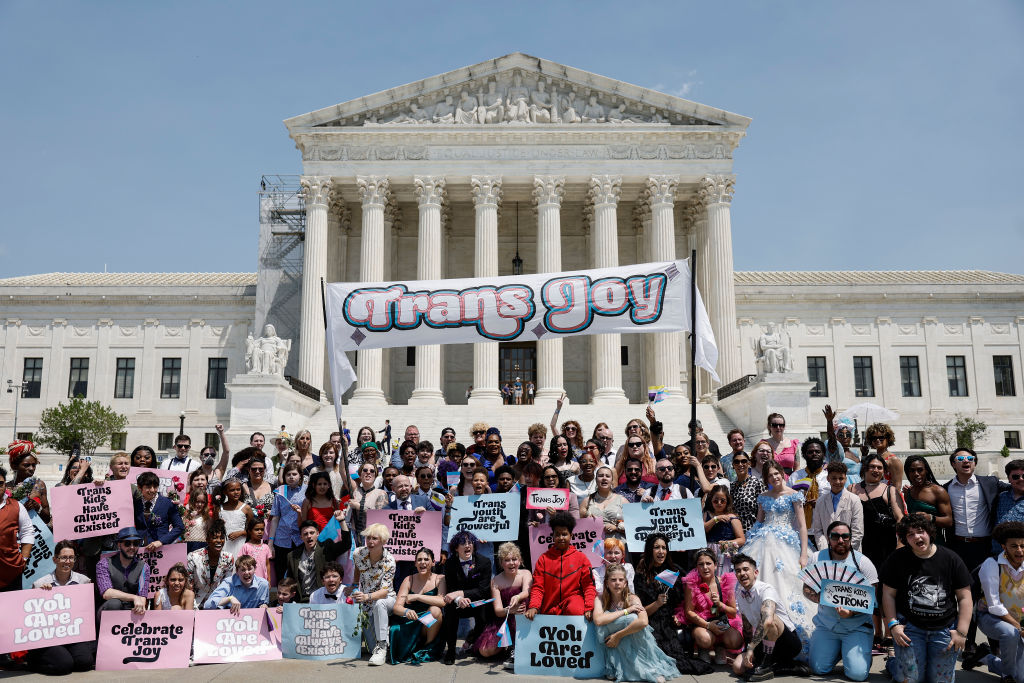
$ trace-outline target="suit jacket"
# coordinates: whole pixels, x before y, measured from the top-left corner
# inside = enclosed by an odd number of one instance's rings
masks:
[[[320,573],[326,562],[333,561],[352,547],[352,538],[350,533],[342,532],[340,541],[336,542],[329,539],[318,543],[314,552],[314,591],[323,585],[320,578]],[[293,550],[288,554],[286,575],[295,579],[298,583],[296,602],[308,603],[311,593],[306,593],[299,572],[299,567],[305,547],[303,544]]]
[[[850,525],[853,548],[859,551],[864,532],[863,506],[858,496],[846,489],[843,490],[838,506],[833,511],[831,489],[827,488],[823,492],[819,491],[819,495],[815,505],[812,524],[809,534],[815,541],[819,551],[828,548],[826,533],[829,525],[835,521],[843,521]]]
[[[974,473],[979,486],[980,494],[980,504],[984,505],[989,511],[991,522],[993,529],[997,522],[997,505],[999,493],[1010,488],[1008,484],[999,480],[997,476],[983,476]],[[948,492],[951,485],[955,479],[951,479],[942,485]],[[954,512],[954,524],[953,531],[949,533],[955,534],[956,516]]]
[[[179,540],[184,530],[184,525],[177,505],[164,495],[157,495],[153,507],[152,514],[148,515],[144,514],[144,501],[138,497],[134,501],[135,527],[143,538],[143,546],[157,540],[164,546]]]
[[[463,591],[465,597],[472,602],[490,597],[491,561],[477,552],[473,553],[473,564],[468,576],[463,573],[458,554],[453,551],[448,558],[444,570],[447,592]]]

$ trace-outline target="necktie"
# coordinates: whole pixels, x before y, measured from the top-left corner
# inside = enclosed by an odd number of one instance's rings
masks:
[[[807,472],[810,479],[810,485],[804,508],[807,528],[811,528],[813,521],[814,502],[817,500],[819,492],[818,488],[817,473],[813,473]]]
[[[407,500],[402,503],[402,509],[407,511],[412,509],[411,508],[411,503]]]
[[[153,503],[152,501],[146,501],[144,506],[146,515],[147,514],[151,514],[152,513]]]
[[[834,513],[836,511],[841,497],[841,494],[832,494],[832,499]]]
[[[662,491],[661,500],[666,500],[669,498],[670,494],[670,490],[666,488],[663,488]]]

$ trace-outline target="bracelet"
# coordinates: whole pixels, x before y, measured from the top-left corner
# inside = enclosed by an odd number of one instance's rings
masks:
[[[891,629],[896,625],[900,625],[900,623],[897,618],[892,618],[887,624],[887,628]]]
[[[959,629],[954,629],[956,633],[960,635],[965,638],[967,637],[967,634],[965,634],[959,631]]]

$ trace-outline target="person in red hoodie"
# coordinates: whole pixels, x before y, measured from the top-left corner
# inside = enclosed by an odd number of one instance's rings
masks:
[[[531,588],[526,618],[532,620],[538,613],[548,615],[583,615],[587,620],[591,619],[596,592],[588,558],[570,543],[576,520],[567,512],[560,512],[551,516],[549,523],[552,529],[553,546],[537,559],[534,571],[534,582]]]

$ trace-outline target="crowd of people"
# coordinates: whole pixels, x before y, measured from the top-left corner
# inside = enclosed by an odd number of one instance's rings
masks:
[[[363,614],[363,638],[371,665],[443,661],[473,656],[514,667],[514,616],[575,615],[592,622],[605,649],[609,679],[662,681],[725,667],[749,681],[767,680],[777,673],[830,675],[840,661],[847,680],[866,680],[874,656],[883,656],[894,681],[951,682],[958,657],[966,670],[984,664],[1005,683],[1024,683],[1024,459],[1006,463],[1006,480],[977,474],[978,454],[963,447],[948,455],[956,476],[940,486],[926,457],[895,455],[893,429],[882,423],[867,427],[863,445],[853,446],[856,425],[824,407],[825,440],[787,438],[785,416],[774,412],[766,419],[767,437],[752,444],[738,428],[724,435],[727,448],[720,448],[698,421],[689,423],[689,441],[671,446],[653,408],[623,425],[621,446],[611,425],[598,423],[587,438],[578,420],[560,420],[561,400],[549,425],[531,424],[523,441],[508,443],[497,425],[474,423],[464,446],[451,426],[440,431],[438,448],[410,424],[393,450],[390,421],[382,435],[369,426],[333,433],[317,448],[309,431],[252,434],[246,447],[233,453],[220,424],[220,449],[206,445],[194,459],[189,436],[177,436],[173,455],[158,463],[153,449],[143,444],[100,465],[73,455],[58,486],[127,479],[131,466],[178,471],[187,481],[180,491],[162,491],[160,477],[146,471],[133,483],[135,523],[107,536],[74,541],[55,538],[55,571],[35,581],[35,588],[94,583],[99,610],[238,609],[299,603],[354,602]],[[460,529],[438,555],[424,546],[412,561],[395,559],[386,547],[391,534],[384,524],[368,523],[368,510],[442,511],[444,540],[456,496],[519,492],[521,528],[514,542],[487,543]],[[18,590],[35,531],[30,512],[49,525],[53,516],[31,442],[15,441],[8,449],[10,470],[0,511],[0,591]],[[665,534],[649,534],[640,553],[627,550],[624,505],[700,498],[706,548],[674,552]],[[841,564],[875,590],[874,611],[827,607],[800,572],[817,563]],[[7,654],[7,662],[50,674],[89,669],[95,660],[94,642]],[[156,596],[148,598],[148,566],[137,553],[175,543],[187,543],[187,561],[169,569]],[[598,518],[603,526],[603,563],[597,567],[570,542],[577,521]],[[568,489],[567,511],[526,509],[527,488]],[[551,549],[532,558],[528,529],[545,523],[551,529]],[[335,539],[319,539],[333,521],[341,531]]]

